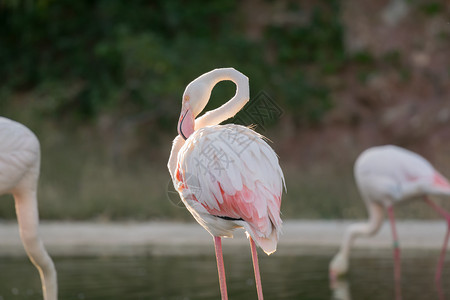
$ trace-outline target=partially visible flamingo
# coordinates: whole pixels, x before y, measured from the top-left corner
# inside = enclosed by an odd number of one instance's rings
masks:
[[[263,299],[262,288],[255,242],[268,254],[275,252],[282,224],[280,216],[281,195],[284,183],[284,178],[275,153],[259,134],[246,127],[232,124],[218,126],[221,122],[234,116],[249,100],[249,92],[248,77],[232,68],[224,68],[211,71],[200,76],[187,86],[183,96],[181,115],[177,126],[179,135],[174,140],[168,164],[173,183],[186,207],[194,217],[214,238],[221,294],[222,299],[227,299],[227,292],[221,242],[221,237],[232,237],[234,229],[241,227],[245,229],[250,242],[258,299]],[[237,87],[236,95],[225,104],[195,119],[206,106],[213,88],[217,83],[224,80],[233,81]]]
[[[354,172],[358,188],[368,210],[369,218],[367,223],[352,224],[345,232],[341,248],[330,263],[330,276],[333,281],[338,276],[346,273],[348,269],[348,261],[351,245],[356,237],[374,235],[379,229],[383,220],[383,211],[385,207],[390,221],[393,239],[395,270],[395,278],[398,282],[401,278],[400,265],[400,252],[394,217],[393,205],[414,198],[423,197],[424,201],[447,221],[447,231],[438,264],[435,278],[438,283],[441,278],[445,255],[450,233],[450,213],[440,207],[428,197],[429,195],[444,196],[450,196],[450,182],[436,170],[426,159],[415,153],[396,146],[388,145],[367,149],[360,155],[355,164]]]
[[[57,276],[54,264],[44,247],[38,233],[38,228],[39,222],[37,200],[37,186],[40,170],[40,146],[37,137],[27,128],[21,124],[5,118],[0,117],[0,194],[13,194],[15,201],[15,205],[21,238],[26,252],[31,261],[39,271],[42,284],[43,294],[45,300],[57,300]]]

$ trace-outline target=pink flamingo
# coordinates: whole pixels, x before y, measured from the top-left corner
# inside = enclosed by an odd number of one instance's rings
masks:
[[[221,122],[234,116],[249,100],[248,77],[232,68],[224,68],[211,71],[200,76],[187,86],[183,96],[181,115],[177,126],[179,135],[175,138],[168,163],[168,167],[175,187],[178,191],[184,204],[200,225],[204,227],[214,238],[219,280],[222,299],[227,299],[227,292],[221,242],[221,237],[232,237],[234,229],[240,227],[245,229],[250,242],[258,299],[263,299],[262,289],[255,242],[268,254],[275,252],[282,223],[280,216],[281,195],[284,183],[284,178],[275,153],[263,139],[261,135],[246,127],[232,124],[217,125]],[[195,118],[206,106],[213,88],[217,83],[224,80],[233,81],[237,87],[236,94],[227,103],[216,109],[208,112],[196,120]]]
[[[351,246],[354,239],[360,236],[371,236],[379,230],[383,220],[383,209],[386,208],[389,218],[393,237],[395,276],[397,282],[401,277],[400,266],[400,252],[394,217],[393,204],[417,197],[423,197],[426,203],[447,220],[447,231],[438,264],[435,278],[438,283],[440,281],[450,232],[450,214],[440,207],[427,196],[429,195],[450,196],[450,182],[434,168],[429,162],[419,155],[408,150],[396,146],[388,145],[367,149],[360,155],[355,164],[354,172],[358,188],[368,210],[369,218],[367,223],[353,224],[346,230],[340,250],[330,263],[330,276],[333,281],[338,276],[346,273],[348,269],[348,259]]]
[[[0,195],[5,194],[13,194],[15,201],[15,205],[21,238],[25,249],[31,261],[39,271],[42,284],[43,294],[45,300],[57,300],[57,276],[54,264],[44,247],[38,233],[38,226],[39,222],[37,202],[37,182],[39,177],[40,167],[40,147],[39,142],[35,135],[26,127],[14,121],[0,117]]]

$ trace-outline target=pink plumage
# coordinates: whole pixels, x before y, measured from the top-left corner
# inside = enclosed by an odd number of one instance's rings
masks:
[[[175,183],[185,204],[194,212],[197,220],[201,219],[200,224],[214,236],[232,236],[232,230],[237,227],[244,227],[248,233],[265,252],[269,254],[275,251],[282,224],[280,216],[281,195],[284,182],[283,175],[276,156],[274,152],[258,133],[246,127],[231,124],[206,127],[197,131],[188,138],[178,155],[178,164]]]
[[[450,190],[450,184],[447,179],[438,172],[436,171],[433,176],[433,182],[432,184],[433,186],[445,189]]]
[[[214,238],[221,293],[222,299],[227,299],[227,293],[221,243],[221,237],[232,237],[234,229],[241,227],[245,229],[249,237],[256,280],[258,299],[263,299],[255,242],[268,254],[273,253],[276,249],[282,223],[280,216],[281,196],[284,185],[284,177],[275,153],[260,134],[246,127],[232,124],[218,125],[223,121],[234,116],[249,100],[248,77],[232,68],[222,68],[203,74],[189,84],[184,92],[180,117],[177,127],[179,134],[174,140],[168,166],[174,185],[186,207],[194,217]],[[236,95],[222,106],[197,118],[208,102],[213,87],[221,80],[232,80],[237,86]]]

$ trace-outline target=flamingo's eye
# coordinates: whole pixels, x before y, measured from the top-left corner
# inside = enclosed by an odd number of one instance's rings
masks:
[[[185,95],[183,98],[183,102],[185,102],[189,101],[190,98],[189,95]]]

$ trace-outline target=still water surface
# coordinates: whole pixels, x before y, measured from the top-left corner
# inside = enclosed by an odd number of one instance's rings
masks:
[[[210,256],[171,256],[84,258],[56,258],[55,262],[58,270],[60,291],[60,299],[75,300],[83,299],[94,300],[113,300],[164,299],[168,300],[209,299],[220,299],[215,259],[213,252]],[[395,288],[391,257],[356,257],[351,260],[352,270],[347,280],[339,283],[339,288],[333,291],[329,287],[327,272],[330,256],[279,256],[275,254],[269,257],[260,254],[260,261],[265,299],[293,299],[316,300],[328,299],[379,300],[395,299]],[[433,280],[437,255],[422,254],[407,257],[402,259],[403,283],[401,287],[403,299],[407,300],[440,299],[450,299],[450,267],[447,259],[440,293],[436,287]],[[40,284],[37,272],[28,260],[15,258],[0,258],[0,300],[35,299],[41,300]],[[250,254],[244,253],[238,255],[224,255],[229,297],[234,300],[257,299]]]

